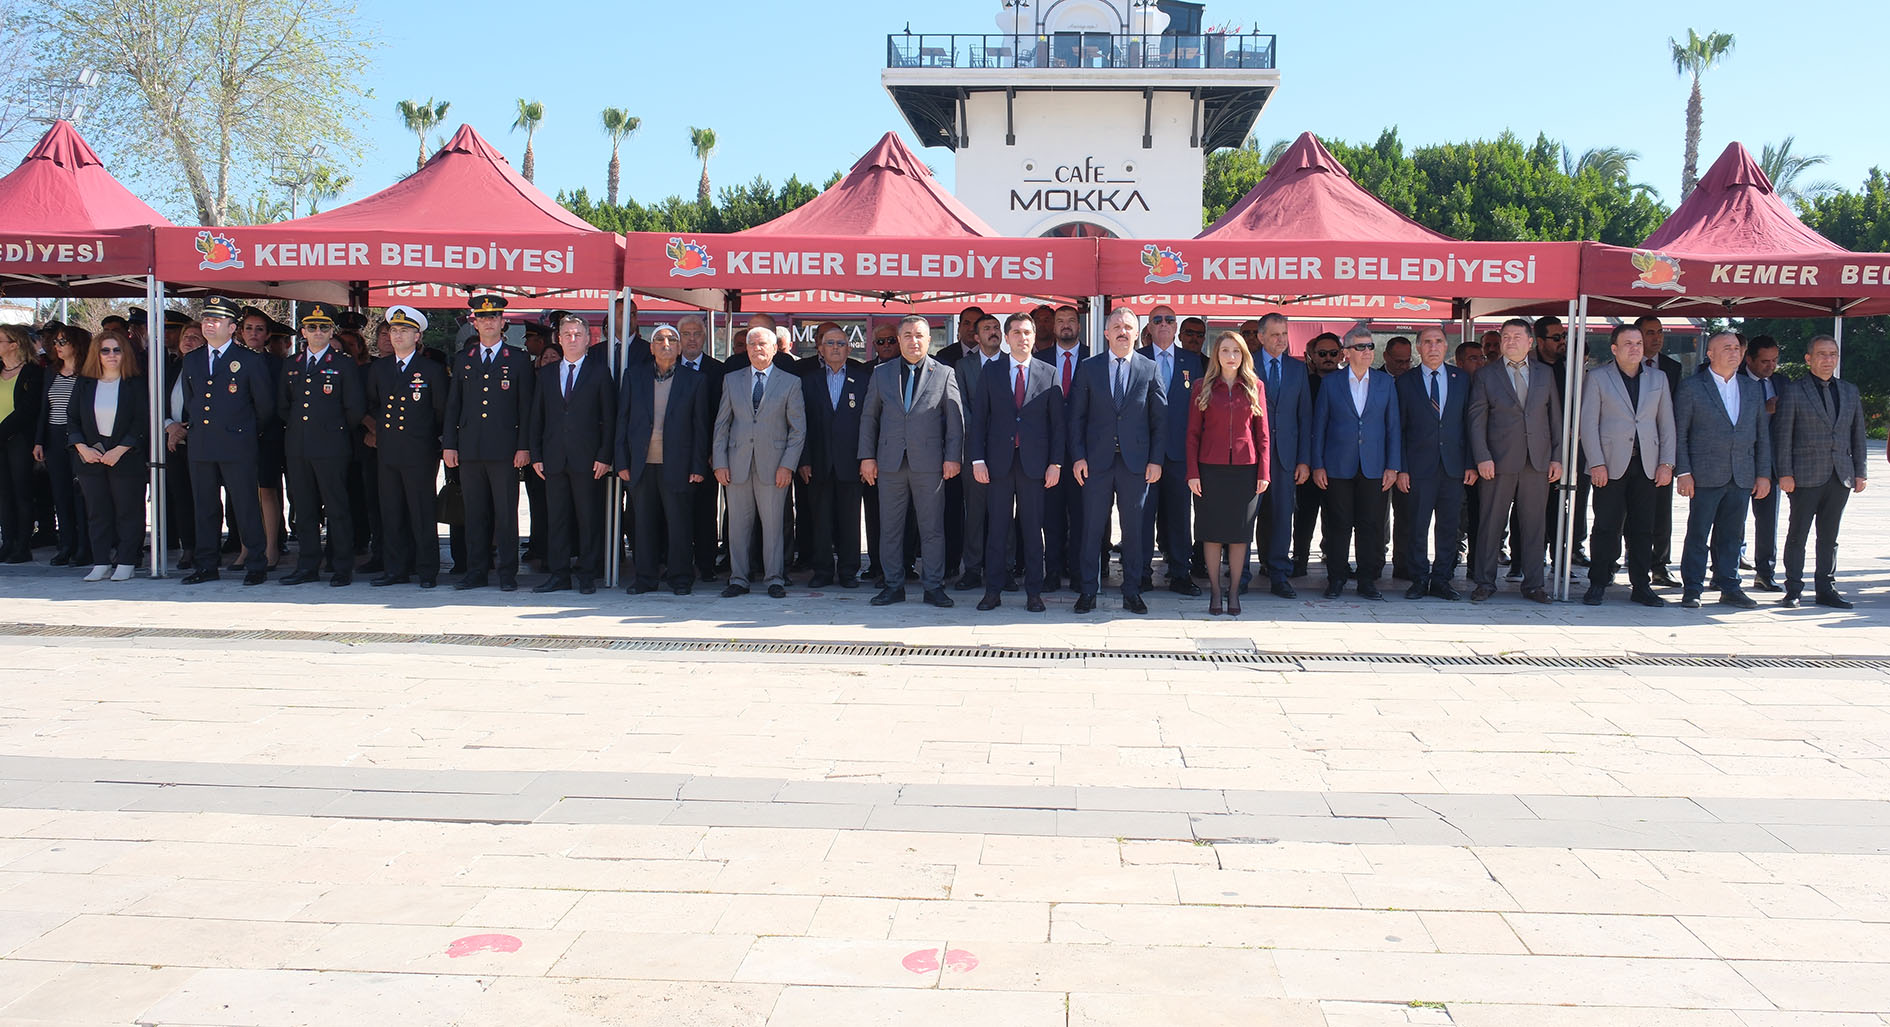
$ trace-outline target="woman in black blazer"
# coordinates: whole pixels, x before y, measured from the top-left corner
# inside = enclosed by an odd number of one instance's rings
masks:
[[[44,388],[44,369],[35,359],[34,349],[25,330],[15,325],[0,325],[0,563],[28,563],[32,561],[31,542],[34,521],[32,487],[34,462],[32,453]]]
[[[50,358],[45,374],[45,388],[33,453],[35,460],[47,468],[56,524],[57,549],[50,562],[52,566],[81,566],[93,563],[81,496],[77,486],[73,454],[69,445],[71,398],[80,380],[84,359],[93,342],[91,333],[71,324],[57,329],[47,347]]]
[[[106,337],[87,356],[71,402],[69,440],[74,450],[76,475],[84,495],[95,565],[85,581],[130,580],[138,561],[145,534],[145,497],[149,400],[134,350],[117,338]]]

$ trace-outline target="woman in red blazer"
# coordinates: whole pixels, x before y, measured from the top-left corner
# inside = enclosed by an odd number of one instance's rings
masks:
[[[1210,582],[1210,616],[1222,613],[1221,555],[1224,547],[1230,571],[1226,612],[1236,617],[1242,611],[1235,581],[1246,559],[1247,543],[1254,535],[1259,495],[1269,487],[1269,436],[1264,399],[1250,353],[1240,335],[1229,330],[1215,339],[1211,371],[1197,384],[1190,402],[1187,453],[1189,487],[1196,498],[1195,536],[1202,541]]]

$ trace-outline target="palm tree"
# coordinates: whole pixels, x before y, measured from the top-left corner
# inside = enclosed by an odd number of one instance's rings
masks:
[[[1290,147],[1292,141],[1280,139],[1263,148],[1260,143],[1257,136],[1251,134],[1243,141],[1242,148],[1260,155],[1259,162],[1263,169],[1269,168],[1283,156]]]
[[[440,101],[436,104],[430,96],[426,101],[400,100],[396,106],[405,123],[407,129],[415,133],[419,141],[416,170],[424,166],[428,156],[426,142],[426,133],[441,124],[444,120],[450,105],[449,101]]]
[[[711,129],[690,127],[689,134],[691,147],[695,155],[702,163],[702,171],[698,188],[698,203],[706,207],[710,202],[710,182],[708,174],[708,159],[715,151],[717,143],[715,132]]]
[[[1698,152],[1702,119],[1702,97],[1700,83],[1702,74],[1728,55],[1733,48],[1735,40],[1732,34],[1715,32],[1702,36],[1690,28],[1686,43],[1670,37],[1670,55],[1677,74],[1691,79],[1691,89],[1686,110],[1686,130],[1681,195],[1683,202],[1697,183]]]
[[[624,109],[611,107],[603,110],[601,116],[603,130],[610,137],[612,144],[612,155],[608,166],[607,187],[608,204],[613,207],[617,205],[620,180],[620,168],[619,149],[622,142],[640,129],[640,118],[629,115]]]
[[[352,176],[338,173],[335,169],[327,166],[317,167],[308,187],[310,201],[308,214],[312,215],[319,212],[320,205],[327,200],[340,196],[352,184]]]
[[[512,127],[514,131],[524,129],[527,133],[527,143],[520,171],[522,175],[528,182],[532,181],[535,167],[533,145],[533,137],[544,116],[544,105],[538,101],[528,101],[522,98],[517,101],[518,116]]]
[[[1807,169],[1828,163],[1828,155],[1795,155],[1791,152],[1796,138],[1788,135],[1779,145],[1765,144],[1759,162],[1761,169],[1771,182],[1775,193],[1795,206],[1802,208],[1813,198],[1835,191],[1840,187],[1834,182],[1826,180],[1799,186],[1796,181]]]

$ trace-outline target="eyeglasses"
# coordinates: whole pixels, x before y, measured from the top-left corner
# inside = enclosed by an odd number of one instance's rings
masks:
[[[1566,333],[1559,333],[1545,336],[1547,340],[1559,342],[1566,340]]]
[[[1374,344],[1366,343],[1362,343],[1343,347],[1346,349],[1354,351],[1370,351],[1376,348]]]
[[[1174,315],[1154,315],[1149,318],[1151,324],[1167,324],[1174,323],[1178,318]]]

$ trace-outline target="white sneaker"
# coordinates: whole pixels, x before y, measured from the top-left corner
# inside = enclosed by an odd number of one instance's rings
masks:
[[[83,580],[87,582],[97,582],[105,580],[111,574],[113,569],[111,565],[95,565],[93,569]]]
[[[131,580],[136,568],[132,565],[116,565],[111,576],[112,581],[119,582]]]

